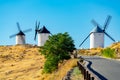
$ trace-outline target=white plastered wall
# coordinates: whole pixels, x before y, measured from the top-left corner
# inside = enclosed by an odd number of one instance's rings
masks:
[[[103,49],[104,45],[104,33],[92,33],[90,36],[90,48],[93,48],[102,47]]]
[[[47,39],[48,41],[49,33],[38,33],[38,46],[44,46],[44,45],[46,41]]]
[[[25,44],[25,36],[23,35],[17,35],[16,38],[16,44]]]

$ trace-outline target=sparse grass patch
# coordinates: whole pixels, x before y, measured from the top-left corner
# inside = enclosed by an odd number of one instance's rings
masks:
[[[78,67],[75,67],[73,71],[73,75],[77,75],[81,74],[81,72]]]
[[[84,80],[82,75],[81,72],[78,67],[75,67],[73,70],[73,72],[71,76],[71,80]]]

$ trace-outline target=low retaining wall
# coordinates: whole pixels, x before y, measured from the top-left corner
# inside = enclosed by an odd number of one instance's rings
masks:
[[[94,74],[92,71],[90,71],[87,67],[87,65],[89,65],[89,62],[85,61],[81,56],[79,61],[77,62],[77,65],[78,65],[79,69],[84,77],[84,80],[102,80],[98,78],[97,75]],[[85,63],[85,65],[82,64]],[[86,66],[85,66],[86,65]]]

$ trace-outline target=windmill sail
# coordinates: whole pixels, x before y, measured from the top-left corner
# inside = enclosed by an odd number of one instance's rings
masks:
[[[10,36],[8,37],[11,38],[12,38],[16,36],[18,34],[14,34]]]
[[[91,23],[95,26],[101,27],[102,26],[95,21],[96,20],[91,20]]]
[[[108,36],[111,40],[115,42],[115,41],[108,33],[104,32],[106,36]]]
[[[103,31],[105,31],[107,28],[109,24],[112,17],[109,15],[108,15],[106,19],[105,23],[103,27],[104,27]]]
[[[34,40],[36,40],[37,32],[39,31],[40,21],[37,25],[37,21],[36,20],[35,27],[35,33]]]
[[[19,31],[21,31],[19,23],[18,22],[16,23]]]
[[[83,41],[79,46],[80,48],[82,45],[87,39],[91,34],[91,32]]]
[[[105,34],[107,36],[113,41],[115,42],[115,40],[105,31],[109,24],[112,17],[109,15],[108,15],[105,22],[103,31]]]
[[[16,36],[17,35],[22,35],[20,34],[24,35],[23,34],[32,30],[31,28],[26,30],[22,31],[18,22],[17,23],[16,22],[17,26],[19,32],[8,37],[11,38],[12,38]]]
[[[32,31],[31,27],[30,29],[25,30],[21,31],[25,33],[31,31]]]

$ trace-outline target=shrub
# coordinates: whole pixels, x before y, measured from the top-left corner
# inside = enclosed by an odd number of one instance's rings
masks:
[[[57,69],[58,65],[58,63],[63,61],[65,59],[70,59],[70,53],[75,49],[74,42],[71,37],[70,37],[68,33],[65,32],[64,34],[60,33],[59,33],[55,35],[50,36],[49,39],[50,40],[47,40],[45,44],[42,48],[41,50],[40,48],[41,54],[43,54],[45,56],[46,60],[44,67],[44,72],[49,73],[50,73],[56,69]]]
[[[110,58],[115,58],[116,56],[115,50],[110,48],[107,48],[101,51],[102,56],[104,56]]]
[[[55,70],[56,70],[58,63],[58,58],[53,56],[52,57],[48,57],[44,65],[44,71],[42,71],[46,73],[50,73]]]

